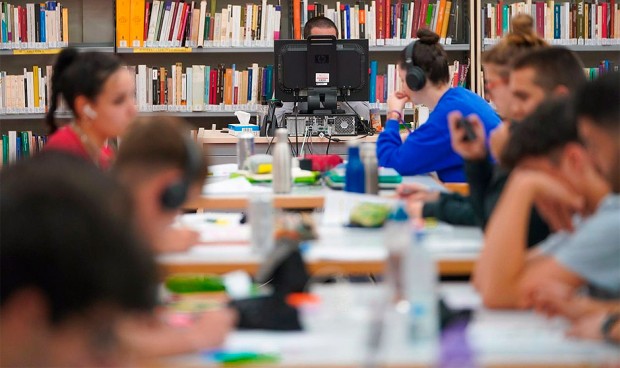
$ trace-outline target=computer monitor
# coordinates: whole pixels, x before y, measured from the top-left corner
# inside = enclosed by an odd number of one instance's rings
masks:
[[[332,36],[312,36],[305,40],[276,40],[274,44],[275,62],[275,98],[285,102],[308,102],[308,113],[312,113],[318,110],[328,110],[331,114],[336,112],[336,101],[368,101],[369,95],[368,81],[369,77],[369,51],[368,40],[339,40]]]

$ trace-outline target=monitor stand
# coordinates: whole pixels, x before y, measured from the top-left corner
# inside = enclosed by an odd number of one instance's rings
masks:
[[[305,113],[318,115],[341,114],[345,111],[337,109],[337,98],[338,90],[333,87],[319,87],[317,88],[309,88],[307,92],[308,93],[307,98],[308,109]]]

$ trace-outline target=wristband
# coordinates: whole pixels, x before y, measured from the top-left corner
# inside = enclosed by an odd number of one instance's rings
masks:
[[[616,344],[619,343],[613,339],[611,335],[611,332],[614,326],[620,319],[620,313],[609,313],[605,317],[601,326],[601,333],[605,341]]]
[[[389,115],[391,113],[396,113],[398,116],[398,121],[401,122],[403,121],[401,112],[397,110],[392,110],[388,111],[387,115]]]

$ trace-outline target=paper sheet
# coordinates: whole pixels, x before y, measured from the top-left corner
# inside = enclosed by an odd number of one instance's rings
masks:
[[[240,177],[230,179],[207,184],[203,186],[203,194],[207,195],[230,194],[234,194],[263,193],[271,193],[271,188],[254,185],[252,185],[246,178]]]

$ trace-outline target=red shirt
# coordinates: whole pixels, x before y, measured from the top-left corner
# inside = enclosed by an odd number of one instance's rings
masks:
[[[91,161],[92,159],[87,150],[84,144],[76,132],[68,126],[64,126],[59,129],[53,134],[49,138],[44,148],[47,150],[55,150],[67,152],[83,158],[86,160]],[[104,170],[110,167],[113,156],[113,152],[111,148],[106,145],[100,150],[98,164]]]

